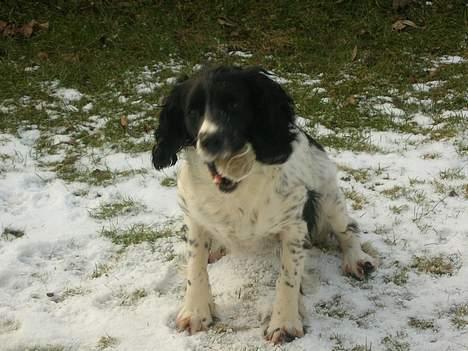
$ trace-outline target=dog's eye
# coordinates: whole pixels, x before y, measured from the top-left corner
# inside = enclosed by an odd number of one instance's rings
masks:
[[[237,108],[241,105],[237,102],[232,102],[228,104],[228,109],[230,110],[234,110],[239,109]]]

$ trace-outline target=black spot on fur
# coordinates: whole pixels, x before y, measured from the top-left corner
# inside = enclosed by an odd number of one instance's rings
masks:
[[[359,227],[357,223],[356,222],[352,222],[348,224],[346,230],[349,231],[353,232],[354,233],[358,233],[359,231]]]
[[[302,216],[304,220],[307,224],[307,228],[310,240],[313,241],[312,238],[316,229],[316,224],[318,212],[318,202],[320,195],[317,191],[307,190],[307,199],[304,206]]]

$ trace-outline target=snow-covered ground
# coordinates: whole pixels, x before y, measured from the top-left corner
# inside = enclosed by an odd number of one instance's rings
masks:
[[[66,182],[43,166],[35,150],[41,131],[32,126],[15,134],[0,134],[0,313],[0,350],[100,350],[104,349],[176,351],[183,350],[268,350],[274,348],[263,340],[262,332],[273,296],[277,262],[274,256],[227,256],[208,267],[219,319],[209,331],[192,336],[175,331],[174,320],[184,293],[183,263],[184,247],[181,232],[181,213],[177,206],[175,188],[161,185],[162,181],[175,173],[177,167],[158,173],[151,168],[150,153],[127,154],[109,149],[92,151],[110,171],[139,170],[132,175],[118,178],[109,185],[91,185],[85,182]],[[369,142],[380,150],[374,153],[327,150],[340,167],[340,184],[348,195],[350,211],[362,226],[362,240],[371,242],[381,256],[381,267],[370,279],[360,282],[341,274],[339,253],[335,250],[314,248],[310,253],[308,268],[311,283],[306,292],[305,303],[307,312],[306,337],[276,348],[287,350],[464,350],[468,348],[468,216],[467,195],[468,159],[459,152],[453,139],[435,141],[424,135],[370,131]],[[179,234],[122,248],[103,235],[104,230],[129,228],[133,225],[144,225],[150,228],[168,228]],[[434,117],[423,112],[406,112],[387,102],[371,105],[369,111],[379,111],[394,118],[414,118],[416,123],[431,127]],[[141,205],[139,211],[131,211],[109,219],[99,219],[94,215],[101,206],[126,197]],[[70,105],[81,99],[84,95],[73,89],[61,88],[50,93],[63,100],[63,111],[70,111]],[[158,84],[149,82],[135,87],[142,94],[158,88]],[[440,117],[466,116],[467,109],[445,111]],[[317,135],[331,135],[333,131],[319,125],[311,131]],[[436,84],[426,84],[423,89],[415,85],[415,91],[430,89]],[[458,136],[462,142],[468,135],[462,130]],[[55,142],[68,141],[65,134]],[[439,64],[452,62],[445,56]],[[61,160],[61,154],[46,157]],[[3,106],[9,114],[15,111]],[[303,84],[310,85],[312,77]]]

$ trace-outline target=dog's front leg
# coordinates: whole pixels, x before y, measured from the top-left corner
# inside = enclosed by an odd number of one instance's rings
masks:
[[[207,232],[200,226],[192,221],[187,221],[189,231],[187,240],[188,250],[187,281],[187,287],[183,306],[178,315],[176,321],[177,328],[181,331],[187,330],[191,334],[207,329],[212,322],[212,314],[214,306],[210,288],[207,267],[209,251],[209,237]]]
[[[304,238],[306,234],[306,227],[305,223],[299,223],[290,227],[280,235],[281,243],[281,271],[276,286],[276,296],[270,322],[268,327],[265,331],[265,338],[275,344],[292,341],[297,337],[302,337],[304,334],[302,322],[299,311],[300,286],[304,267],[304,254],[303,249]]]

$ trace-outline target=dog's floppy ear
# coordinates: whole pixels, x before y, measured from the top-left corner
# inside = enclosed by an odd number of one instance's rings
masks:
[[[152,159],[154,167],[158,170],[174,165],[177,160],[177,154],[182,148],[191,144],[191,139],[186,129],[184,117],[184,110],[185,102],[189,87],[189,81],[176,85],[166,100],[159,117],[159,124],[155,132],[155,137],[156,143],[153,148],[152,153]]]
[[[245,71],[249,84],[252,96],[252,101],[255,106],[253,128],[249,128],[251,132],[248,138],[253,147],[256,154],[257,161],[266,164],[279,164],[285,162],[292,152],[292,142],[295,138],[295,132],[292,130],[295,116],[293,104],[292,100],[279,84],[268,77],[268,72],[259,68],[253,68]]]

